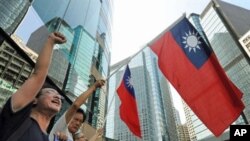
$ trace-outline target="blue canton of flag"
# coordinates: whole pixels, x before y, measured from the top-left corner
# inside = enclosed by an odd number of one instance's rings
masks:
[[[125,82],[125,86],[126,88],[130,93],[133,97],[135,97],[134,90],[132,82],[130,69],[127,67],[124,74],[123,81]]]
[[[174,37],[179,46],[180,46],[185,54],[196,68],[198,69],[206,62],[210,55],[212,50],[210,49],[193,26],[186,18],[180,22],[173,28],[171,30],[172,34]]]

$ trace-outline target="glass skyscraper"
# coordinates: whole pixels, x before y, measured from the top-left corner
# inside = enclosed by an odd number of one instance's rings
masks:
[[[246,57],[241,45],[238,40],[245,33],[250,29],[250,27],[247,21],[250,21],[249,14],[250,14],[250,10],[245,9],[219,0],[213,0],[206,8],[201,15],[201,23],[203,27],[209,41],[221,65],[225,71],[228,76],[233,82],[243,93],[243,100],[245,107],[244,112],[246,116],[248,121],[250,121],[250,90],[249,86],[250,82],[249,80],[250,78],[249,73],[250,75],[250,66],[249,57]],[[245,22],[240,22],[243,17]]]
[[[109,74],[110,57],[112,21],[113,4],[113,0],[35,0],[32,5],[38,15],[45,24],[42,28],[33,33],[28,42],[28,46],[35,48],[40,47],[37,44],[38,39],[43,42],[41,34],[43,34],[54,31],[59,31],[67,37],[67,43],[63,45],[57,45],[54,50],[54,55],[49,72],[50,77],[52,77],[54,81],[66,94],[72,101],[83,92],[98,79],[105,79]],[[102,90],[97,90],[88,100],[86,105],[82,107],[87,111],[87,120],[92,126],[97,127],[101,126],[105,116],[106,96],[105,98],[106,89],[102,88]]]
[[[249,58],[245,57],[238,40],[242,35],[250,29],[247,22],[242,22],[242,18],[245,21],[250,21],[250,18],[247,18],[250,11],[234,5],[224,2],[220,0],[212,0],[204,10],[199,18],[197,15],[191,14],[190,19],[199,32],[205,40],[205,41],[209,41],[210,45],[213,49],[221,65],[225,71],[228,76],[239,89],[244,93],[243,100],[246,107],[244,112],[247,118],[249,122],[249,89],[248,87],[249,83],[248,79],[249,79],[250,68],[249,63]],[[189,129],[191,140],[209,140],[209,138],[213,138],[213,135],[206,127],[197,117],[186,104],[185,108],[185,112],[187,117],[187,124],[189,127]],[[225,140],[229,138],[228,129],[218,139]],[[237,124],[245,124],[241,116],[234,122]],[[234,30],[233,32],[232,27]]]
[[[28,10],[33,0],[17,0],[19,1],[13,0],[0,0],[0,17],[1,21],[0,22],[0,26],[3,30],[9,34],[12,34],[16,29],[24,17]]]

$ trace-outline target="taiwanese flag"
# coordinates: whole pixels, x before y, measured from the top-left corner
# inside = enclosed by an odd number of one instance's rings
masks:
[[[136,99],[133,86],[131,82],[131,75],[129,67],[127,66],[123,77],[120,85],[117,90],[117,92],[121,102],[120,109],[120,116],[121,118],[125,123],[133,134],[141,138],[141,133],[139,121],[139,118],[137,110]]]
[[[222,134],[224,130],[228,128],[230,124],[236,120],[244,109],[244,105],[241,100],[242,96],[241,92],[228,78],[219,63],[213,51],[207,45],[189,21],[185,17],[176,23],[172,28],[165,32],[158,38],[154,42],[149,45],[151,49],[158,57],[158,64],[160,69],[165,76],[176,89],[183,99],[200,119],[215,136],[218,136]]]

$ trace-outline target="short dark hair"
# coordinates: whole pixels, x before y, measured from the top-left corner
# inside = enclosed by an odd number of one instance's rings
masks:
[[[83,110],[80,108],[79,108],[76,113],[81,113],[83,116],[83,123],[86,119],[86,113],[83,111],[85,110]]]
[[[42,93],[41,93],[44,88],[51,88],[57,90],[57,88],[56,87],[45,82],[42,87],[39,91],[37,95],[36,96],[37,99]]]

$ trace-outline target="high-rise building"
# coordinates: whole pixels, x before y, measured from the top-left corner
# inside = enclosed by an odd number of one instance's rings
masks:
[[[150,49],[146,49],[139,54],[129,62],[129,66],[131,71],[131,75],[132,81],[134,87],[137,104],[142,135],[142,140],[178,140],[177,129],[175,119],[173,116],[173,106],[171,100],[169,96],[170,95],[168,83],[166,81],[158,70],[156,57],[151,53]],[[114,101],[110,104],[114,104],[112,109],[115,111],[111,112],[114,116],[114,122],[111,126],[109,122],[107,124],[107,128],[111,129],[115,129],[112,131],[107,130],[108,134],[115,136],[112,138],[119,140],[129,140],[133,141],[138,140],[129,130],[123,121],[121,121],[119,114],[119,109],[113,107],[119,107],[120,101],[115,90],[119,85],[123,74],[123,70],[120,70],[110,78],[111,80],[109,89],[111,93],[108,94],[115,95]],[[120,65],[124,65],[128,61],[127,59],[124,61],[122,61],[114,65],[114,70],[116,70]],[[112,85],[111,83],[116,83]]]
[[[72,47],[74,35],[74,32],[66,22],[59,18],[55,18],[50,21],[44,26],[41,27],[31,34],[30,38],[27,44],[27,46],[31,48],[33,50],[38,53],[40,52],[43,46],[43,44],[46,40],[49,34],[49,32],[52,32],[57,30],[62,33],[67,37],[67,42],[64,44],[60,45],[56,45],[53,52],[52,61],[51,65],[49,69],[49,75],[51,79],[55,82],[58,87],[62,89],[67,71],[70,59],[70,51]]]
[[[182,101],[186,118],[186,125],[188,129],[189,136],[191,141],[197,141],[197,134],[196,134],[194,126],[196,126],[200,124],[202,124],[200,120],[200,123],[196,124],[198,123],[195,124],[195,120],[199,119],[198,118],[191,110],[184,101]],[[206,129],[208,133],[205,133],[206,136],[211,134],[211,133],[208,129],[204,128]]]
[[[224,2],[220,0],[212,0],[204,10],[200,17],[196,14],[191,14],[189,19],[193,24],[202,36],[213,49],[221,65],[224,69],[228,76],[234,83],[244,93],[243,100],[246,107],[244,112],[249,121],[249,105],[250,101],[248,100],[250,96],[248,87],[249,83],[248,79],[248,75],[250,72],[249,59],[246,55],[238,41],[239,38],[247,32],[250,28],[248,23],[250,20],[247,15],[250,14],[249,10]],[[186,104],[184,104],[186,117],[187,117],[187,124],[191,140],[209,140],[214,136],[198,118],[191,110]],[[228,129],[216,140],[224,140],[229,138]],[[243,118],[241,117],[234,122],[237,124],[244,124]]]
[[[46,34],[53,31],[59,31],[67,37],[67,43],[62,45],[57,45],[54,50],[54,54],[51,66],[49,71],[49,75],[58,86],[65,91],[66,94],[72,101],[83,92],[98,79],[105,78],[109,75],[110,55],[112,22],[113,2],[112,0],[57,0],[49,1],[51,0],[35,0],[32,6],[45,24],[45,26],[40,28],[32,34],[28,42],[28,46],[32,48],[40,48],[41,45],[36,44],[43,41]],[[105,116],[106,96],[107,87],[105,87],[101,90],[97,90],[88,100],[86,104],[87,105],[82,107],[87,111],[87,120],[93,127],[101,127]]]
[[[185,124],[181,124],[179,125],[178,126],[179,136],[179,140],[182,141],[190,141],[190,138],[187,125]]]
[[[17,0],[19,1],[13,0],[0,0],[0,17],[1,21],[0,22],[0,26],[3,30],[9,34],[12,34],[16,29],[24,17],[28,10],[33,0]]]
[[[250,23],[250,18],[248,15],[250,14],[250,10],[245,9],[219,0],[212,0],[208,5],[202,13],[201,16],[201,23],[209,41],[221,65],[225,71],[228,76],[232,81],[243,93],[243,101],[245,105],[244,113],[248,121],[250,121],[250,87],[249,89],[250,80],[249,82],[250,76],[248,75],[250,72],[250,59],[238,41],[240,37],[244,35],[250,28],[249,21]]]
[[[205,34],[200,21],[200,15],[195,13],[191,13],[189,16],[188,20],[189,18],[189,20],[194,26],[198,32],[207,44],[209,44],[209,42],[206,36],[206,34]]]
[[[4,106],[3,105],[7,100],[16,90],[16,89],[20,87],[25,80],[29,77],[33,70],[33,66],[31,64],[30,60],[27,61],[27,57],[23,50],[2,30],[0,30],[0,94],[1,92],[0,99],[0,107]],[[23,54],[19,53],[22,52]]]
[[[15,34],[12,34],[11,37],[20,48],[31,58],[33,62],[36,62],[38,57],[38,54],[29,48],[23,41],[20,37]]]

